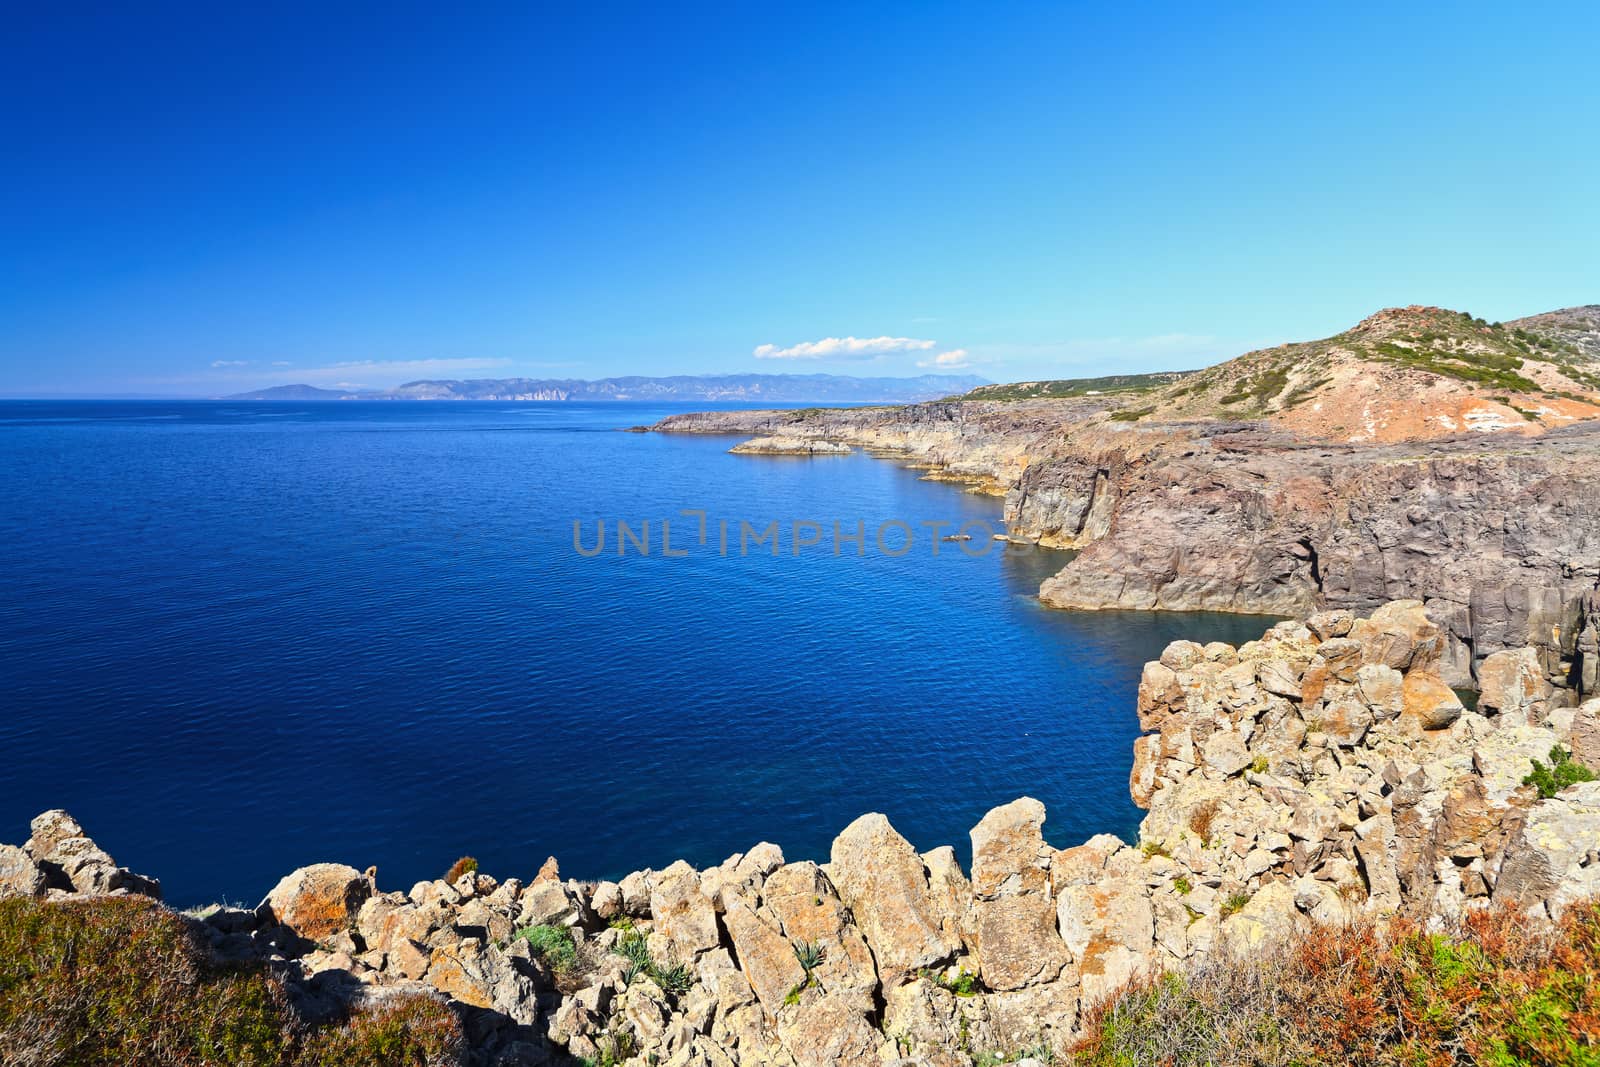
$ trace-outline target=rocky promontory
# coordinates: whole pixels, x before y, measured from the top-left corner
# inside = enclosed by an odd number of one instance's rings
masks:
[[[969,871],[948,846],[921,852],[879,814],[864,815],[839,833],[825,862],[793,861],[767,842],[703,871],[681,862],[600,884],[563,878],[553,858],[529,879],[493,877],[465,862],[448,878],[385,891],[376,871],[325,862],[290,873],[253,909],[203,908],[187,918],[217,961],[266,965],[306,1018],[324,1018],[374,998],[414,993],[445,997],[461,1018],[473,1064],[597,1063],[966,1066],[1067,1053],[1099,1004],[1138,977],[1184,971],[1219,953],[1263,952],[1309,927],[1398,914],[1430,927],[1488,907],[1515,906],[1530,924],[1546,923],[1600,892],[1600,786],[1582,768],[1600,765],[1600,699],[1577,705],[1573,690],[1549,684],[1538,649],[1503,650],[1484,660],[1476,709],[1465,708],[1440,674],[1449,640],[1419,601],[1401,601],[1361,618],[1339,610],[1276,626],[1242,647],[1177,641],[1143,671],[1131,790],[1146,813],[1136,842],[1105,835],[1061,849],[1046,841],[1044,805],[1026,796],[990,811],[972,831]],[[157,891],[155,883],[119,869],[64,812],[41,815],[26,846],[0,849],[0,893],[59,903]]]

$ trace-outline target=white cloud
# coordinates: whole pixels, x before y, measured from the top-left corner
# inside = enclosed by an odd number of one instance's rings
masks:
[[[249,365],[249,361],[241,360],[215,360],[209,365],[213,368],[220,368],[241,367]]]
[[[959,348],[935,355],[932,359],[917,361],[917,367],[945,370],[966,369],[972,365],[970,353],[965,349]]]
[[[287,367],[293,364],[289,361],[273,361],[271,365],[275,367]]]
[[[851,336],[842,338],[832,337],[782,348],[773,344],[761,344],[752,351],[756,359],[852,360],[869,360],[886,353],[930,350],[936,346],[936,341],[897,337],[858,338]]]

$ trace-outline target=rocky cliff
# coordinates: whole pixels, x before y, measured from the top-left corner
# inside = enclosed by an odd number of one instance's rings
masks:
[[[959,400],[892,408],[714,413],[671,417],[654,427],[663,432],[774,434],[855,444],[1003,497],[1010,536],[1080,552],[1040,589],[1043,602],[1063,608],[1193,610],[1299,615],[1322,608],[1365,610],[1399,596],[1425,599],[1448,632],[1443,671],[1453,685],[1472,687],[1481,660],[1496,651],[1535,645],[1551,678],[1569,680],[1583,693],[1595,693],[1600,669],[1600,422],[1593,419],[1600,380],[1589,341],[1600,319],[1578,308],[1501,326],[1440,309],[1410,308],[1381,313],[1333,339],[1258,353],[1140,392],[1013,401]],[[1355,417],[1379,430],[1344,433]]]
[[[836,838],[826,862],[790,861],[768,843],[702,871],[681,863],[598,884],[562,879],[553,859],[528,882],[476,872],[382,892],[375,871],[322,863],[287,875],[255,909],[207,908],[191,918],[218,958],[268,961],[304,1015],[324,1017],[378,994],[431,989],[457,1006],[479,1064],[593,1063],[969,1066],[1063,1052],[1073,1044],[1088,1011],[1133,976],[1186,968],[1224,946],[1239,954],[1292,937],[1303,924],[1396,912],[1434,923],[1492,903],[1516,905],[1538,923],[1600,892],[1600,782],[1539,784],[1533,773],[1562,744],[1582,763],[1600,766],[1600,699],[1576,707],[1548,682],[1536,649],[1505,650],[1484,660],[1477,710],[1467,711],[1439,674],[1448,637],[1417,601],[1388,604],[1365,619],[1338,610],[1275,626],[1243,647],[1177,641],[1143,671],[1131,791],[1148,812],[1136,843],[1105,835],[1063,850],[1046,843],[1044,806],[1026,797],[992,810],[971,832],[972,868],[964,872],[949,847],[920,852],[881,815],[862,815]],[[94,893],[159,893],[157,884],[119,869],[64,812],[41,815],[26,846],[0,848],[0,891],[60,899]]]

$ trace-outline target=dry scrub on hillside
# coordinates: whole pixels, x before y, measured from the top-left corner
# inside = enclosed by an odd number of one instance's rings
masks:
[[[1448,933],[1425,933],[1409,920],[1315,927],[1293,943],[1250,957],[1219,952],[1185,975],[1172,974],[1134,984],[1103,1004],[1089,1019],[1089,1034],[1074,1052],[1073,1062],[1081,1067],[1201,1067],[1207,1065],[1302,1067],[1358,1064],[1391,1067],[1595,1067],[1600,1064],[1600,901],[1570,909],[1558,927],[1541,929],[1512,908],[1474,912]]]
[[[438,1067],[461,1062],[463,1043],[459,1022],[449,1007],[431,996],[395,996],[354,1012],[340,1025],[308,1030],[296,1022],[280,985],[260,968],[216,968],[206,962],[183,917],[142,897],[102,897],[55,904],[24,898],[0,899],[0,1063],[31,1067],[107,1067],[140,1064],[155,1067]]]

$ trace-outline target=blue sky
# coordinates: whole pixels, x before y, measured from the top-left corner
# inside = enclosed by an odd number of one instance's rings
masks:
[[[1497,320],[1600,299],[1600,84],[1593,68],[1600,7],[1547,5],[1115,5],[922,4],[607,6],[352,7],[127,5],[124,15],[10,13],[0,48],[5,163],[0,168],[0,395],[55,392],[212,394],[287,382],[381,386],[421,377],[571,376],[758,371],[915,374],[930,366],[1008,380],[1196,366],[1276,341],[1329,335],[1387,304],[1440,303]]]

